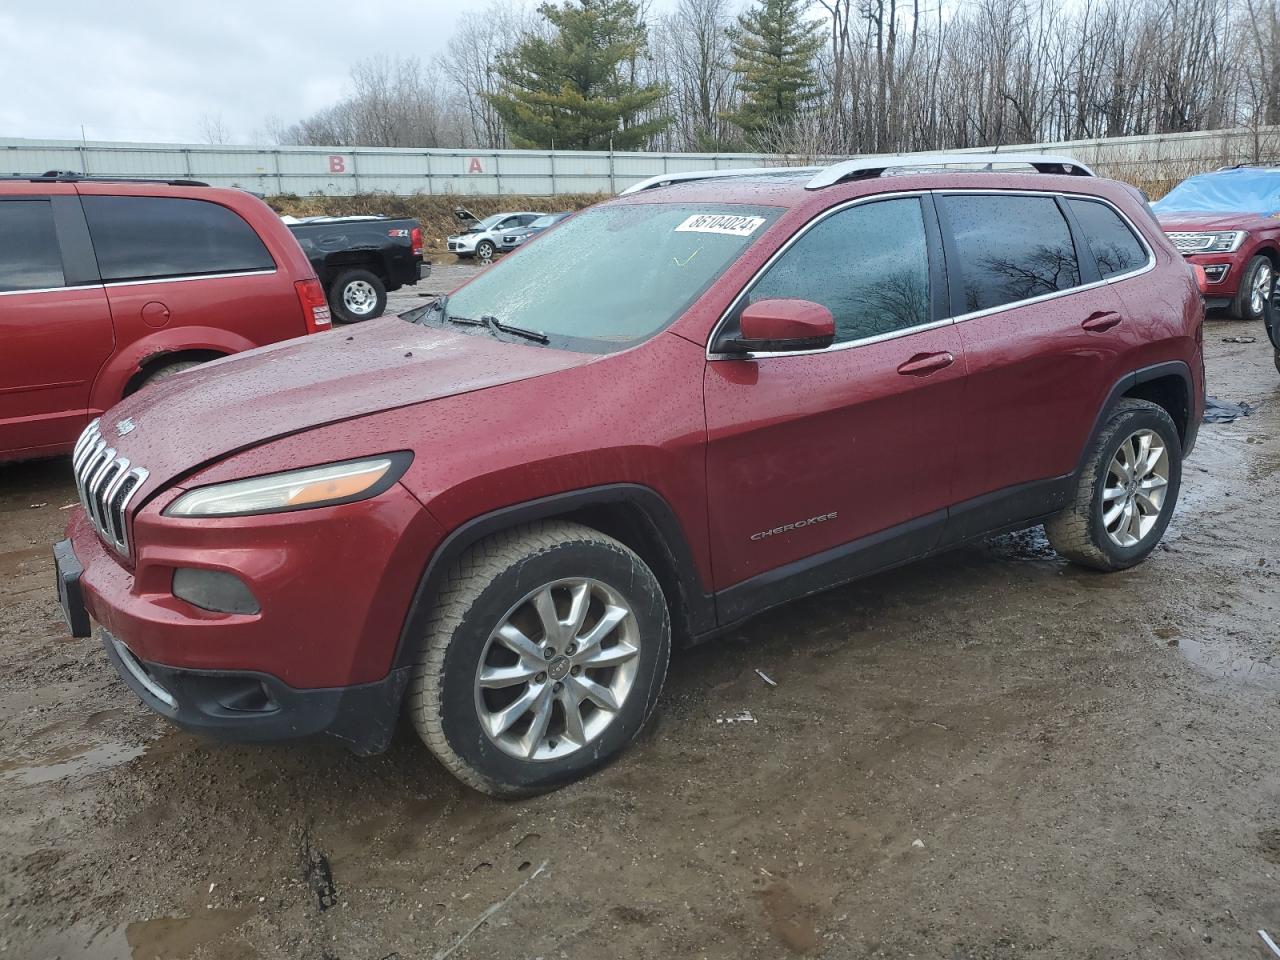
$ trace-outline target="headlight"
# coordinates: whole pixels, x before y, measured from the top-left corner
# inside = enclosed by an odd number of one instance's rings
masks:
[[[397,453],[201,487],[185,493],[164,510],[165,517],[219,517],[282,512],[357,501],[375,496],[387,489],[404,473],[412,459],[411,453]]]
[[[1214,232],[1207,235],[1213,238],[1205,251],[1214,253],[1235,252],[1242,244],[1246,236],[1245,231],[1227,231],[1223,232]]]

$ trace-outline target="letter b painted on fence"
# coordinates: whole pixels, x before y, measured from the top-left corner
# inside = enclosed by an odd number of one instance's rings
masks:
[[[340,155],[330,155],[328,158],[329,168],[329,172],[335,174],[341,174],[346,172],[345,165],[345,157]]]

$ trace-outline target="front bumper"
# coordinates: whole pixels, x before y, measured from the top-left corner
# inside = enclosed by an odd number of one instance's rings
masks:
[[[359,755],[371,755],[385,750],[395,730],[401,698],[410,676],[411,668],[394,669],[382,681],[327,689],[296,689],[267,674],[244,671],[189,670],[141,660],[119,639],[102,629],[101,636],[106,655],[124,681],[146,706],[186,730],[224,740],[255,742],[289,740],[323,733],[338,739]]]
[[[285,514],[195,520],[163,517],[161,511],[178,489],[143,507],[133,522],[136,559],[130,568],[97,537],[80,508],[72,511],[67,540],[55,546],[59,594],[74,634],[89,635],[89,616],[102,627],[110,659],[129,685],[153,709],[187,728],[236,740],[271,740],[328,732],[362,753],[382,748],[389,737],[407,677],[393,662],[404,622],[426,560],[440,539],[440,529],[412,496],[397,484],[370,500]],[[242,580],[261,607],[254,613],[221,612],[198,607],[174,594],[174,571],[185,568],[227,572]],[[174,702],[147,688],[148,675]]]
[[[1238,252],[1234,254],[1217,253],[1213,254],[1195,254],[1183,256],[1188,263],[1198,265],[1205,269],[1209,281],[1205,297],[1206,307],[1213,309],[1228,307],[1238,292],[1240,280],[1244,267]]]

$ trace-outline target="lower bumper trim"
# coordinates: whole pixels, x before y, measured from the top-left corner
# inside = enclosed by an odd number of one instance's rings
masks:
[[[392,739],[411,668],[394,669],[383,680],[344,687],[309,689],[294,688],[268,674],[251,671],[193,670],[144,661],[134,655],[123,642],[102,629],[101,636],[107,656],[124,681],[149,708],[189,731],[221,739],[245,742],[270,742],[324,734],[340,740],[359,756],[383,752]]]

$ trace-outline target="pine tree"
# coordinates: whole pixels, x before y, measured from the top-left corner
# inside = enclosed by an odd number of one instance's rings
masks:
[[[668,93],[661,85],[641,85],[636,79],[638,62],[648,46],[647,28],[634,0],[567,0],[561,6],[546,2],[537,11],[554,28],[547,36],[527,35],[496,66],[508,90],[488,97],[504,123],[514,146],[529,148],[592,149],[638,149],[670,123],[670,117],[640,118]]]
[[[739,88],[745,96],[740,110],[728,117],[749,136],[790,123],[801,109],[820,95],[814,59],[823,42],[818,23],[804,19],[805,0],[759,0],[758,5],[740,15],[733,36],[734,68],[740,75]]]

